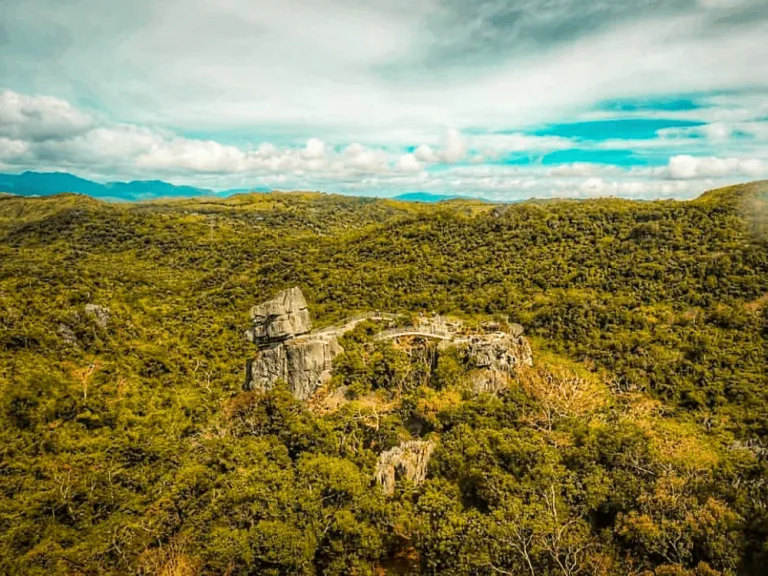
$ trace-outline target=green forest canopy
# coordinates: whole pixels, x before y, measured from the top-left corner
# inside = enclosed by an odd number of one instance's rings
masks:
[[[0,200],[0,572],[9,574],[564,574],[641,574],[672,575],[763,574],[768,561],[768,252],[765,182],[712,191],[693,201],[636,202],[616,199],[495,205],[463,201],[424,205],[316,194],[251,194],[223,200],[189,200],[116,205],[74,195]],[[467,369],[452,352],[408,355],[390,344],[371,344],[372,326],[363,324],[346,337],[333,385],[351,385],[352,401],[333,411],[302,405],[281,387],[267,393],[241,391],[244,362],[256,353],[242,336],[249,307],[294,284],[303,288],[317,326],[363,311],[436,312],[475,320],[502,314],[524,325],[534,345],[535,368],[523,372],[514,386],[496,395],[473,395],[462,385]],[[378,453],[417,436],[437,441],[424,485],[401,483],[390,498],[370,481]],[[83,311],[87,303],[109,308],[108,324]],[[553,386],[572,385],[565,396],[552,393]]]

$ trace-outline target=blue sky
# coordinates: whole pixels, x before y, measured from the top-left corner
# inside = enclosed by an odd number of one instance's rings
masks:
[[[97,180],[158,179],[216,189],[264,187],[389,196],[414,190],[503,200],[557,196],[692,197],[709,188],[768,177],[768,3],[763,0],[299,0],[133,0],[4,0],[0,8],[0,172],[61,170]]]

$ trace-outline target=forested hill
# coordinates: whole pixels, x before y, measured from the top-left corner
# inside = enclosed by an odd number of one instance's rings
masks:
[[[695,201],[636,202],[616,199],[499,205],[463,200],[424,204],[312,194],[268,194],[116,205],[73,194],[40,198],[0,197],[0,574],[475,574],[704,576],[766,573],[768,550],[768,183],[762,182],[708,192]],[[522,324],[533,344],[534,368],[497,394],[472,394],[465,385],[466,369],[456,357],[427,343],[412,349],[371,340],[376,327],[363,323],[345,338],[330,387],[347,386],[347,399],[335,408],[302,403],[280,386],[270,392],[242,391],[245,361],[256,353],[243,336],[250,307],[293,285],[301,287],[316,325],[327,325],[362,311],[436,312],[476,322],[495,317]],[[393,495],[384,494],[371,480],[378,455],[404,441],[422,438],[436,442],[424,484],[399,483]]]

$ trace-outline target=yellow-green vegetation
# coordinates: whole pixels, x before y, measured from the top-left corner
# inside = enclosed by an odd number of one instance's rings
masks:
[[[768,553],[768,257],[764,222],[765,182],[707,193],[693,202],[634,202],[612,199],[495,206],[464,202],[424,205],[303,193],[242,195],[225,200],[190,200],[114,205],[72,195],[43,198],[0,197],[0,573],[9,575],[92,574],[445,574],[706,576],[765,573]],[[269,392],[243,392],[244,362],[256,353],[243,337],[249,307],[290,286],[301,286],[318,326],[364,311],[452,313],[470,321],[504,315],[524,325],[534,345],[534,367],[525,368],[499,393],[473,395],[462,355],[433,343],[373,342],[376,324],[366,321],[344,336],[329,388],[305,406],[280,386]],[[416,437],[436,442],[424,484],[398,481],[394,495],[386,496],[372,481],[378,454]]]

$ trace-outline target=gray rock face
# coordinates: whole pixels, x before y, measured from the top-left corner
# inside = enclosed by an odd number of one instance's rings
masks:
[[[521,365],[532,365],[532,353],[529,343],[524,337],[501,332],[488,335],[471,337],[467,347],[467,352],[477,368],[492,368],[502,371],[509,372]]]
[[[515,325],[511,333],[499,332],[491,334],[471,337],[465,349],[466,354],[478,370],[472,376],[473,388],[475,392],[494,392],[506,387],[509,378],[520,366],[533,366],[531,347],[527,339],[522,336],[522,328]]]
[[[288,374],[289,378],[288,382],[295,396],[302,400],[306,400],[314,393],[316,389],[328,382],[332,375],[332,359],[342,351],[341,347],[335,337],[324,339],[308,340],[300,342],[291,342],[286,345]]]
[[[396,481],[404,478],[416,484],[422,483],[426,478],[428,464],[436,444],[430,441],[410,441],[402,443],[398,446],[380,454],[375,473],[375,480],[381,486],[384,493],[390,495],[394,493]]]
[[[248,339],[259,346],[258,356],[247,363],[245,389],[270,390],[279,379],[287,383],[296,397],[301,400],[308,400],[316,390],[330,379],[333,358],[343,351],[333,333],[310,334],[311,322],[306,302],[299,288],[292,288],[280,293],[271,300],[256,306],[251,310],[252,328],[245,333]]]
[[[111,310],[106,307],[94,304],[86,304],[84,311],[86,315],[94,318],[98,326],[105,330],[109,323],[111,315]]]
[[[311,332],[311,322],[306,301],[301,291],[297,286],[277,294],[273,299],[253,307],[250,314],[253,326],[246,333],[247,338],[258,345],[267,345],[275,342],[287,340]]]
[[[247,365],[245,389],[270,390],[279,379],[287,382],[295,397],[303,401],[309,399],[317,389],[327,383],[331,377],[332,360],[343,350],[334,336],[320,338],[303,338],[275,344],[260,350],[258,356]]]

